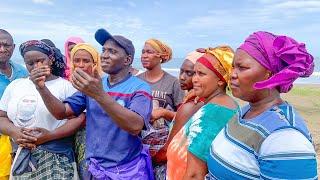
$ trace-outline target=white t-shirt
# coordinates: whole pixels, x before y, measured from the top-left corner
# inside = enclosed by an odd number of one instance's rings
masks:
[[[23,78],[21,79],[17,79],[10,83],[4,92],[0,102],[0,110],[7,112],[9,119],[13,122],[15,126],[22,127],[39,127],[44,128],[51,131],[59,127],[64,124],[67,120],[56,120],[51,114],[46,107],[40,95],[32,81],[28,78]],[[76,90],[69,81],[59,77],[59,78],[49,81],[45,82],[46,86],[55,97],[62,101],[73,94]]]

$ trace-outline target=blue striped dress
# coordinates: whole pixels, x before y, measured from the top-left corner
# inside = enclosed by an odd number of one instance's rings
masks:
[[[210,153],[207,163],[209,172],[208,179],[317,179],[317,168],[316,155],[311,136],[303,119],[297,113],[289,103],[285,103],[273,107],[254,118],[250,119],[242,119],[243,115],[250,109],[249,105],[243,108],[238,117],[232,119],[228,123],[220,132],[211,144]]]

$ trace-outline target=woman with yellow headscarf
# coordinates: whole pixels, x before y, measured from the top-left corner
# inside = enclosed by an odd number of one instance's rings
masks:
[[[150,121],[151,125],[148,129],[148,131],[143,131],[142,135],[143,143],[149,145],[150,153],[153,159],[154,165],[154,170],[156,179],[164,179],[166,172],[166,161],[159,162],[159,159],[156,158],[158,153],[163,147],[167,140],[169,132],[169,126],[175,114],[175,112],[183,101],[184,93],[180,86],[179,80],[175,77],[164,71],[161,66],[164,63],[168,62],[172,57],[172,49],[168,45],[161,41],[156,39],[150,39],[145,42],[142,52],[141,61],[143,66],[147,71],[137,76],[148,82],[152,89],[153,103],[153,109],[152,116]]]
[[[94,47],[87,43],[79,43],[73,47],[71,51],[70,56],[71,62],[70,60],[71,73],[76,69],[74,68],[79,68],[81,69],[88,74],[92,74],[93,70],[93,67],[97,69],[100,75],[104,74],[102,73],[100,57],[98,52]],[[75,136],[75,152],[77,161],[78,171],[80,178],[80,179],[84,179],[85,166],[85,138],[86,134],[85,123],[84,123]]]
[[[205,105],[200,108],[185,124],[173,138],[167,149],[167,179],[171,180],[190,179],[192,177],[198,179],[203,179],[207,173],[207,169],[206,160],[209,154],[211,142],[228,121],[238,113],[238,105],[231,97],[226,94],[226,90],[229,82],[231,71],[231,66],[234,52],[229,46],[219,46],[215,48],[209,48],[205,50],[205,54],[198,58],[194,68],[195,73],[192,80],[195,94],[200,98],[204,99]]]
[[[87,43],[80,43],[76,45],[75,45],[71,51],[70,57],[71,59],[70,65],[72,73],[73,72],[75,68],[79,68],[86,72],[86,73],[91,74],[94,67],[97,68],[98,71],[100,75],[102,75],[101,62],[99,52],[91,45]]]

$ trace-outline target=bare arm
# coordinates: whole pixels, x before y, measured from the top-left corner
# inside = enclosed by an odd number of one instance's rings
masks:
[[[0,110],[0,133],[10,136],[16,143],[23,147],[29,148],[30,149],[35,148],[34,142],[37,140],[34,136],[28,133],[23,133],[23,131],[21,128],[17,127],[9,120],[6,112]]]
[[[177,112],[172,111],[162,108],[158,108],[156,109],[155,109],[152,111],[151,122],[153,122],[161,118],[163,118],[169,121],[172,121],[176,113]]]
[[[35,128],[31,129],[40,132],[40,136],[37,137],[37,141],[34,143],[37,145],[43,144],[43,143],[67,137],[72,135],[76,133],[76,131],[80,128],[81,124],[85,121],[85,114],[83,113],[78,116],[78,117],[67,120],[67,122],[63,125],[56,129],[52,131],[49,131],[43,128]]]
[[[203,161],[198,158],[190,152],[188,150],[187,157],[187,168],[183,178],[183,180],[203,180],[208,171],[207,168],[206,162]]]
[[[55,118],[60,120],[63,119],[70,117],[74,114],[69,105],[62,102],[54,96],[52,94],[47,87],[46,87],[44,82],[45,78],[44,77],[49,73],[50,75],[50,70],[51,69],[46,66],[41,66],[41,67],[33,69],[30,73],[30,79],[32,80],[41,96],[44,102],[44,103],[49,111]]]
[[[204,105],[202,104],[204,103],[200,102],[196,104],[193,102],[190,102],[183,104],[178,110],[175,117],[174,124],[171,130],[166,144],[168,144],[169,145],[174,136],[177,134],[184,125],[191,117],[194,114]]]
[[[199,103],[195,104],[194,102],[190,102],[186,103],[181,105],[181,106],[176,113],[175,120],[174,118],[174,123],[167,140],[165,144],[158,152],[153,158],[153,161],[158,164],[161,164],[166,162],[167,160],[166,154],[167,150],[168,147],[173,138],[180,130],[193,114],[198,110],[199,110],[203,103]]]
[[[43,101],[49,111],[56,119],[60,120],[68,118],[71,118],[74,114],[74,113],[69,105],[62,102],[54,96],[52,94],[46,86],[44,84],[44,87],[40,88],[37,87],[37,89],[42,98]]]
[[[119,104],[110,96],[104,92],[101,78],[96,69],[94,69],[94,77],[89,75],[80,69],[76,69],[72,76],[72,82],[74,87],[80,91],[96,100],[102,108],[111,118],[119,127],[133,135],[138,135],[142,130],[144,125],[144,121],[142,117],[136,113],[124,107]]]

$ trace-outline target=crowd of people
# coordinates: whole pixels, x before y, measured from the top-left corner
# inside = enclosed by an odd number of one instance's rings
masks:
[[[235,51],[228,45],[220,45],[206,48],[200,47],[187,54],[180,68],[179,77],[175,77],[162,69],[162,64],[172,60],[173,51],[168,44],[158,39],[151,38],[145,41],[141,54],[141,64],[145,69],[144,73],[132,67],[136,52],[132,41],[121,35],[113,35],[104,29],[98,29],[93,36],[102,47],[101,53],[80,37],[69,37],[64,44],[64,56],[50,39],[29,40],[21,44],[18,49],[24,61],[25,66],[15,63],[11,58],[16,45],[11,34],[4,29],[0,30],[0,179],[89,179],[122,180],[137,179],[141,180],[246,179],[318,179],[316,154],[311,135],[303,119],[291,105],[281,98],[280,94],[289,92],[297,78],[310,76],[314,68],[313,56],[307,51],[305,45],[287,36],[262,31],[251,33]],[[248,104],[240,108],[237,98]]]

